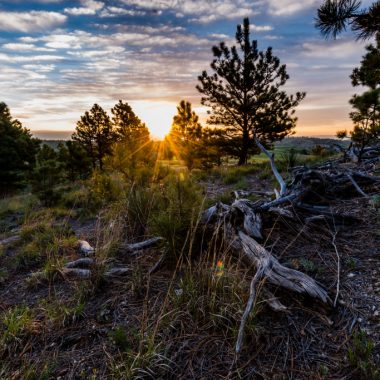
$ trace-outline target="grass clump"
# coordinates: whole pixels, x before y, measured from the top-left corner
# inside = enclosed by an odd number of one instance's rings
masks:
[[[25,305],[21,305],[7,310],[2,313],[0,317],[0,329],[2,330],[0,336],[0,345],[1,351],[11,347],[18,346],[21,344],[23,338],[29,334],[32,330],[33,325],[33,321],[32,314],[29,308]]]
[[[64,255],[72,255],[75,251],[77,240],[68,224],[54,216],[54,210],[44,209],[29,215],[22,227],[20,232],[21,240],[20,245],[15,256],[16,268],[39,267],[44,264],[49,260],[51,265],[56,265],[59,260],[61,261]]]
[[[358,373],[358,378],[368,380],[376,380],[380,379],[380,369],[372,362],[372,358],[374,353],[375,344],[367,335],[364,331],[358,331],[353,335],[352,344],[348,351],[348,361],[351,366],[355,368]]]
[[[153,235],[162,236],[167,243],[166,249],[168,258],[175,261],[179,258],[181,252],[187,251],[191,241],[192,232],[199,218],[202,208],[203,199],[201,195],[200,190],[189,178],[180,175],[178,176],[169,176],[161,186],[156,205],[158,207],[151,216],[150,221],[151,230]]]

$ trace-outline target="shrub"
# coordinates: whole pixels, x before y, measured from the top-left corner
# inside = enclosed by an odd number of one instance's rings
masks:
[[[189,247],[191,232],[199,217],[202,206],[202,198],[200,194],[200,189],[190,180],[181,173],[177,176],[171,176],[161,185],[156,212],[151,215],[150,222],[152,233],[163,237],[167,243],[168,257],[174,260],[178,259],[181,253]]]

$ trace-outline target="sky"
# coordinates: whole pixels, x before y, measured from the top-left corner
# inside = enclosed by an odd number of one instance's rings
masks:
[[[75,128],[76,120],[96,102],[108,111],[121,99],[129,103],[140,118],[147,124],[153,137],[161,138],[168,132],[178,104],[182,99],[190,101],[204,123],[206,119],[206,109],[199,104],[201,96],[196,89],[198,75],[205,69],[211,74],[212,46],[224,40],[230,47],[234,42],[236,27],[246,17],[250,18],[252,39],[257,39],[260,51],[272,45],[274,54],[286,65],[290,78],[286,85],[287,92],[306,91],[306,97],[297,108],[298,121],[296,131],[297,136],[333,136],[338,129],[351,129],[349,99],[358,89],[351,86],[349,75],[360,63],[367,42],[358,42],[350,32],[344,33],[336,40],[325,40],[314,26],[314,20],[320,0],[104,0],[0,0],[0,99],[10,107],[13,117],[17,118],[36,135],[43,138],[67,138]],[[363,8],[372,2],[363,0]]]

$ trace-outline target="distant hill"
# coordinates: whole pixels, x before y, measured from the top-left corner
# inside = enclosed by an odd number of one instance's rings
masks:
[[[348,147],[350,141],[342,141],[337,139],[329,138],[305,137],[288,137],[276,143],[276,147],[290,148],[292,147],[300,149],[305,149],[309,150],[316,146],[316,145],[320,145],[325,148],[329,150],[336,150],[336,145],[339,145],[343,147]]]

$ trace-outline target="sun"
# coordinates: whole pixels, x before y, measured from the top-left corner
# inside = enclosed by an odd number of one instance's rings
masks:
[[[169,132],[171,128],[173,117],[177,111],[175,103],[164,101],[137,101],[135,102],[131,102],[131,106],[136,114],[147,126],[151,134],[151,137],[154,138],[163,139]]]

